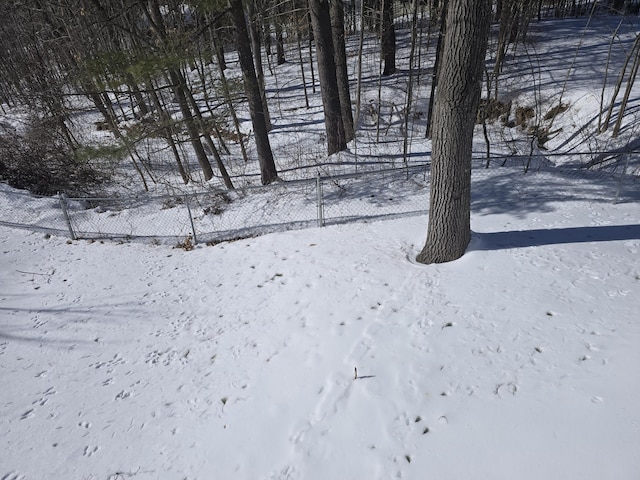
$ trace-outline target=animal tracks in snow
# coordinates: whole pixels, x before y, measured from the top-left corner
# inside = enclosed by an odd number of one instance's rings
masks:
[[[21,419],[22,420],[24,420],[33,417],[35,414],[35,409],[29,409],[22,414]]]
[[[312,428],[337,414],[346,400],[353,385],[353,380],[345,378],[329,379],[325,384],[318,392],[320,398],[315,407],[308,417],[305,426],[300,429],[291,436],[291,440],[294,444],[298,444],[304,441],[306,435]]]
[[[13,471],[3,475],[0,479],[1,480],[26,480],[27,478],[26,476],[17,472]]]
[[[83,456],[88,457],[90,457],[97,453],[99,451],[99,447],[97,446],[85,446],[83,452]]]
[[[121,365],[127,362],[120,356],[120,354],[116,353],[111,360],[96,362],[88,366],[93,368],[98,369],[106,368],[109,372],[113,371],[114,367]]]
[[[176,362],[180,362],[181,364],[185,364],[188,362],[189,350],[181,354],[181,353],[172,348],[164,350],[155,350],[149,353],[146,358],[145,362],[150,365],[156,366],[157,365],[169,366]]]
[[[36,409],[39,407],[43,407],[47,405],[50,396],[56,394],[57,392],[54,387],[48,387],[45,391],[41,392],[41,396],[31,402],[31,407],[24,411],[21,416],[21,420],[25,420],[34,417],[36,413]]]

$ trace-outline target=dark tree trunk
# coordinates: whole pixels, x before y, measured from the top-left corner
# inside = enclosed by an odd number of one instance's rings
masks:
[[[186,92],[186,79],[177,67],[169,67],[168,72],[172,85],[172,89],[178,103],[189,138],[206,181],[210,180],[213,176],[213,171],[200,139],[200,133],[188,104]],[[166,33],[163,18],[157,0],[148,1],[148,10],[144,10],[156,35],[160,42],[166,42]]]
[[[213,47],[219,67],[222,71],[226,70],[227,66],[224,51],[224,45],[222,40],[219,35],[218,30],[217,24],[213,24],[211,27],[211,36],[212,34]]]
[[[344,129],[346,142],[351,141],[354,137],[354,127],[348,75],[347,68],[345,42],[344,13],[342,0],[330,0],[330,12],[332,31],[334,50],[334,56],[336,71],[336,77],[341,108],[341,113]]]
[[[383,76],[393,75],[396,71],[395,57],[396,55],[396,38],[394,22],[393,4],[393,0],[382,0],[383,4],[382,11],[382,52],[384,63],[384,67]]]
[[[440,25],[436,49],[435,64],[433,69],[431,91],[429,101],[427,121],[426,137],[431,139],[432,129],[433,108],[436,95],[438,80],[438,75],[440,70],[442,53],[443,46],[446,33],[446,19],[448,7],[448,0],[444,0],[441,13],[440,21]]]
[[[251,48],[253,55],[254,67],[263,105],[263,111],[268,132],[272,127],[266,98],[266,94],[264,76],[264,71],[262,61],[261,47],[262,43],[261,26],[254,4],[249,0],[247,4],[250,24],[248,31],[251,44]],[[266,42],[268,46],[270,50],[270,45]]]
[[[342,118],[341,106],[336,74],[336,68],[330,18],[329,0],[309,0],[310,10],[315,42],[322,98],[324,111],[328,153],[330,155],[346,149],[346,140]]]
[[[243,74],[245,90],[247,97],[255,136],[256,146],[260,164],[262,185],[269,184],[278,179],[277,171],[269,141],[267,125],[258,81],[256,76],[250,44],[250,40],[241,0],[229,0],[231,17],[236,30],[237,39],[236,39],[239,61]]]
[[[163,133],[171,149],[177,164],[178,170],[185,184],[188,184],[190,180],[188,173],[185,169],[180,157],[178,149],[173,137],[173,129],[172,120],[162,104],[156,90],[153,85],[152,81],[149,79],[147,83],[150,88],[150,96],[157,112],[161,119],[163,127]]]
[[[282,25],[281,12],[278,12],[277,18],[275,20],[274,24],[275,28],[276,40],[276,51],[277,65],[281,65],[286,63],[285,51],[284,46],[284,40],[283,29]]]
[[[416,260],[426,264],[452,261],[463,255],[470,240],[470,216],[471,160],[473,134],[480,93],[489,27],[491,0],[449,0],[447,19],[447,31],[444,43],[442,61],[442,71],[448,74],[440,76],[435,103],[433,133],[429,220],[426,244]]]
[[[192,113],[189,107],[185,91],[186,87],[186,81],[181,73],[176,69],[172,68],[168,70],[173,86],[173,90],[181,112],[189,137],[191,143],[201,168],[204,174],[204,179],[207,181],[213,177],[213,171],[201,141],[199,131]]]

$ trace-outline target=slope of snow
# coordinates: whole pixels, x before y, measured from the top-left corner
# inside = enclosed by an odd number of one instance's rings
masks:
[[[37,199],[0,187],[0,391],[0,480],[77,479],[291,479],[492,479],[637,480],[640,476],[640,348],[640,192],[636,180],[552,167],[553,163],[584,162],[575,152],[627,149],[637,143],[637,87],[632,93],[620,138],[595,133],[604,73],[609,74],[604,103],[635,34],[637,19],[626,18],[617,38],[609,71],[606,63],[609,38],[619,19],[595,19],[583,35],[585,19],[532,23],[529,50],[515,52],[502,78],[501,95],[518,106],[539,105],[536,123],[549,126],[543,115],[562,98],[571,107],[553,120],[554,135],[543,150],[536,148],[528,175],[516,162],[473,171],[472,242],[465,257],[447,265],[425,266],[413,262],[425,239],[427,220],[425,215],[272,234],[186,251],[166,245],[67,240],[49,226],[60,218],[57,199]],[[367,105],[358,140],[336,166],[326,162],[319,94],[304,111],[295,60],[280,67],[279,88],[267,77],[275,127],[270,136],[280,170],[313,165],[323,173],[347,173],[356,160],[402,165],[400,110],[406,84],[400,75],[383,80],[380,108],[377,112],[377,48],[369,48],[362,105]],[[302,194],[279,197],[248,195],[228,209],[268,217],[311,207]],[[395,189],[412,211],[426,211],[426,174],[412,188],[364,179],[341,187],[361,195]],[[498,123],[488,125],[492,153],[528,155],[532,139],[525,129],[508,129]],[[416,91],[412,160],[425,161],[431,146],[422,138],[429,87],[428,77]],[[127,211],[127,221],[155,229],[162,215],[150,207]],[[236,151],[228,160],[233,174],[256,173],[253,161],[245,165]],[[398,32],[403,44],[398,63],[407,60],[407,32]],[[375,142],[375,118],[382,117],[383,142]],[[474,152],[485,152],[483,134],[478,128]],[[10,228],[9,224],[37,224],[39,232]],[[281,175],[286,181],[309,173],[290,170]],[[584,42],[575,63],[570,63],[579,42]],[[87,221],[101,214],[87,209]],[[155,189],[168,188],[164,176]]]
[[[438,266],[419,266],[412,261],[424,241],[426,218],[418,217],[279,233],[187,251],[163,246],[75,241],[1,227],[0,315],[0,428],[3,440],[0,468],[1,479],[165,479],[490,478],[636,479],[640,473],[639,346],[640,236],[638,201],[612,204],[615,181],[562,178],[551,173],[522,176],[519,169],[495,169],[475,178],[472,248],[460,261]],[[518,198],[495,200],[501,189],[518,192]],[[564,189],[555,197],[544,195],[551,187]]]

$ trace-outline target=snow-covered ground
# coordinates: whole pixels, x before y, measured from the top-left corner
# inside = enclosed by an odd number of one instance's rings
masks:
[[[487,478],[637,479],[640,474],[640,348],[640,206],[637,200],[612,204],[616,181],[562,178],[563,194],[550,199],[539,196],[559,180],[551,172],[524,176],[511,172],[509,188],[519,192],[520,210],[512,199],[493,197],[505,187],[501,168],[477,181],[473,220],[474,238],[469,252],[459,261],[439,266],[419,266],[412,261],[425,239],[426,218],[418,217],[279,233],[187,251],[145,244],[77,241],[0,227],[1,268],[0,273],[0,426],[3,442],[0,466],[1,479],[168,479]],[[483,191],[482,181],[495,187]]]
[[[637,180],[607,173],[573,171],[537,161],[527,175],[515,164],[473,170],[472,243],[465,257],[451,264],[426,266],[413,262],[425,239],[427,217],[421,216],[278,233],[186,250],[158,244],[78,241],[0,225],[0,480],[55,479],[249,479],[490,479],[637,480],[640,476],[640,196]],[[633,141],[636,109],[630,112],[622,140],[588,134],[587,124],[599,108],[602,63],[581,60],[566,95],[574,105],[556,119],[557,135],[547,146],[552,149],[607,148]],[[540,27],[566,56],[545,54],[556,68],[540,68],[536,76],[550,92],[563,83],[575,47],[566,32],[580,38],[579,20],[569,20],[565,31]],[[4,208],[19,208],[34,220],[53,215],[51,201],[12,195],[3,187]],[[289,146],[304,153],[324,148],[299,132]],[[600,56],[608,47],[605,28],[587,37]],[[490,126],[494,149],[509,150],[499,139],[506,131]],[[276,207],[295,210],[305,199],[290,196]],[[276,149],[286,147],[286,131],[274,131]],[[513,98],[523,102],[534,99],[524,88]],[[414,139],[414,151],[428,150],[428,143]],[[366,144],[378,153],[398,146]],[[262,210],[262,197],[244,199]],[[483,149],[482,131],[478,129],[476,152]],[[422,194],[415,210],[427,209]]]

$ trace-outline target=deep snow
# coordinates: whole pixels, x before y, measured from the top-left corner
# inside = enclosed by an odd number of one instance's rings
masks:
[[[489,479],[637,480],[640,476],[640,321],[640,206],[637,180],[625,178],[616,204],[620,174],[574,172],[539,160],[527,175],[515,165],[473,170],[472,243],[464,258],[446,265],[422,266],[412,261],[424,242],[428,218],[421,216],[270,234],[186,251],[166,245],[75,240],[0,226],[0,479],[305,479]],[[612,18],[584,37],[587,56],[578,57],[565,95],[572,107],[555,120],[560,131],[546,146],[555,152],[615,149],[635,139],[637,93],[620,140],[592,134],[606,53]],[[547,107],[555,104],[585,19],[533,25],[532,43],[541,57],[531,68],[528,51],[511,62],[513,75],[504,79],[515,103],[535,103],[535,90]],[[316,130],[287,131],[288,118],[271,137],[280,161],[322,159],[316,96],[313,114],[296,112]],[[36,221],[52,216],[51,201],[14,195],[2,185],[3,206]],[[489,125],[494,153],[526,153],[531,141],[522,132]],[[364,119],[360,154],[398,156],[398,142],[373,145],[368,117]],[[394,79],[384,81],[385,108],[401,97],[402,84]],[[412,148],[418,155],[428,152],[430,146],[415,133]],[[290,195],[277,207],[294,210],[303,201]],[[259,197],[248,197],[249,207],[269,213]],[[629,24],[619,37],[630,46],[635,26]],[[425,209],[424,196],[412,193],[417,210]],[[481,130],[477,130],[476,152],[484,149]],[[397,122],[390,127],[388,138],[397,140]],[[292,77],[298,70],[291,62],[283,67]],[[364,104],[375,98],[375,89],[369,89]],[[282,74],[281,86],[292,79]]]
[[[493,212],[477,204],[473,218],[474,238],[469,252],[456,263],[426,267],[412,262],[425,234],[426,218],[418,217],[273,234],[189,251],[145,244],[75,241],[0,227],[2,253],[0,343],[2,452],[0,470],[3,479],[204,478],[494,478],[635,479],[640,474],[639,341],[640,234],[638,201],[613,204],[602,187],[615,191],[616,183],[597,176],[597,183],[578,177],[566,183],[565,197],[530,212]],[[543,172],[526,176],[512,174],[513,185],[527,202],[555,175]]]

